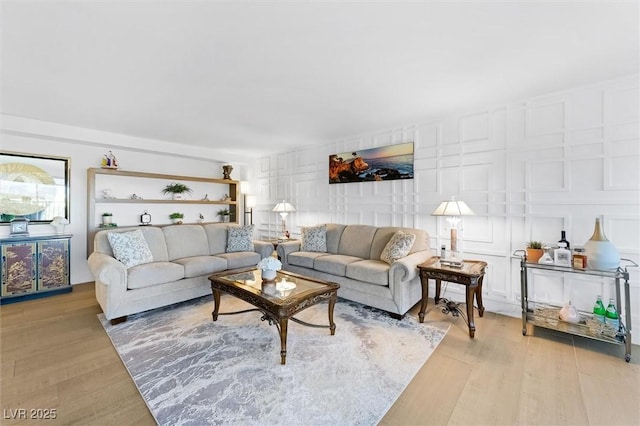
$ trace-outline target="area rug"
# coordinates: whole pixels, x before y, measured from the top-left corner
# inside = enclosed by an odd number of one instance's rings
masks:
[[[220,316],[216,322],[212,322],[213,297],[203,298],[132,316],[126,322],[113,326],[100,314],[100,320],[159,425],[207,425],[211,424],[254,425],[374,425],[383,417],[446,334],[449,326],[442,324],[420,324],[414,316],[399,321],[380,311],[339,299],[334,314],[336,333],[332,337],[328,329],[313,328],[289,322],[286,365],[280,365],[280,343],[277,328],[260,319],[262,313],[256,312]],[[320,304],[301,312],[297,317],[310,323],[327,324],[327,304]],[[250,308],[248,304],[230,296],[222,295],[221,313]]]

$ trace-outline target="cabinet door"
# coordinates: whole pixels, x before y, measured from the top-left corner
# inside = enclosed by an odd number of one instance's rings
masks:
[[[36,242],[22,242],[15,243],[3,244],[1,249],[2,263],[1,269],[2,279],[2,285],[1,296],[7,296],[36,292]]]
[[[67,286],[70,284],[69,275],[69,240],[63,239],[56,239],[52,240],[38,241],[38,290],[47,290]]]

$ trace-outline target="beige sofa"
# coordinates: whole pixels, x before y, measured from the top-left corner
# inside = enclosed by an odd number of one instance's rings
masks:
[[[354,225],[326,224],[326,252],[310,251],[301,251],[302,241],[290,241],[278,244],[277,251],[285,270],[341,284],[337,296],[390,312],[394,318],[400,318],[421,299],[422,292],[417,265],[432,257],[433,253],[429,247],[429,234],[422,230],[409,228],[389,227],[378,227],[366,225]],[[390,264],[381,259],[381,254],[392,237],[398,230],[414,234],[416,238],[408,254]]]
[[[236,225],[222,224],[206,224],[204,225],[174,225],[163,227],[151,227],[117,228],[97,232],[94,241],[94,250],[88,258],[88,265],[94,276],[96,297],[106,317],[114,323],[126,319],[127,315],[144,311],[211,294],[209,275],[215,272],[256,265],[262,258],[272,255],[274,248],[271,243],[251,240],[255,250],[227,252],[228,229]],[[107,234],[114,232],[120,233],[140,230],[151,254],[145,263],[127,267],[115,257]]]

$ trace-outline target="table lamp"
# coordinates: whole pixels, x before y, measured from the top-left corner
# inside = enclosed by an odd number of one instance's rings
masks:
[[[460,263],[462,260],[457,258],[458,253],[457,244],[457,226],[461,219],[460,216],[467,215],[474,215],[473,211],[468,207],[464,201],[456,201],[453,195],[450,200],[442,202],[435,210],[432,214],[434,216],[444,216],[450,224],[451,228],[451,257],[450,261]]]
[[[295,212],[296,210],[294,206],[284,200],[279,203],[274,207],[273,211],[279,213],[282,219],[282,234],[284,238],[288,239],[288,232],[286,229],[286,218],[289,212]]]

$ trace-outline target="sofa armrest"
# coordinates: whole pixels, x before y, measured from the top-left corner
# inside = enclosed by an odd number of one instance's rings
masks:
[[[97,252],[92,252],[88,259],[88,266],[96,281],[108,286],[117,286],[126,289],[127,287],[127,271],[125,266],[120,262],[111,256]]]
[[[284,266],[288,265],[288,254],[295,252],[300,251],[301,245],[301,241],[297,240],[298,241],[288,241],[279,243],[276,251],[283,265]]]
[[[409,281],[418,276],[418,270],[417,266],[433,256],[432,250],[425,250],[416,252],[398,260],[392,264],[389,270],[389,283],[397,283],[403,281]]]
[[[274,247],[272,243],[264,241],[255,240],[253,241],[254,247],[254,251],[259,254],[260,254],[260,259],[263,259],[272,255],[274,250]]]

